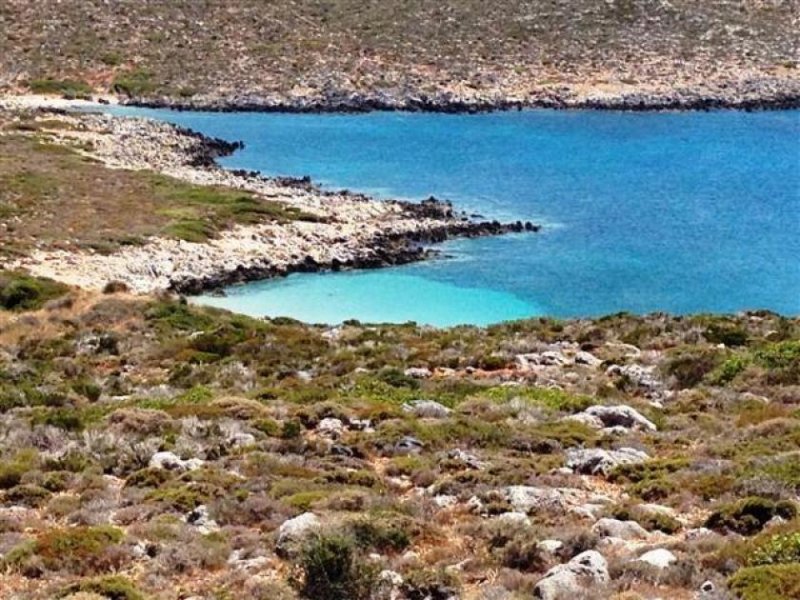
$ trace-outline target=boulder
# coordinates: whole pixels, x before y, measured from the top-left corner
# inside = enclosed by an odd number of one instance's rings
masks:
[[[657,431],[657,426],[634,409],[626,405],[608,406],[597,405],[590,407],[583,412],[587,415],[599,419],[602,423],[604,427],[615,427],[619,426],[629,429],[636,429],[644,431]]]
[[[564,510],[566,506],[564,496],[557,489],[549,488],[541,488],[530,486],[509,486],[506,490],[506,496],[514,511],[524,513],[528,513],[534,510],[549,509]]]
[[[588,352],[584,351],[578,351],[575,355],[574,359],[576,364],[580,364],[587,365],[592,367],[596,367],[602,364],[602,360],[596,357],[592,354]]]
[[[278,535],[276,543],[276,552],[280,555],[284,557],[291,555],[305,539],[310,534],[319,530],[321,526],[320,519],[313,513],[307,512],[284,522],[278,529]]]
[[[623,464],[638,464],[650,459],[645,452],[631,448],[622,448],[615,450],[595,449],[574,449],[567,451],[567,459],[566,466],[579,473],[586,474],[607,476],[616,466]]]
[[[430,369],[423,367],[412,367],[405,369],[404,374],[409,377],[417,379],[426,379],[431,377],[432,373]]]
[[[626,540],[637,539],[643,539],[648,537],[648,532],[640,525],[634,521],[625,521],[609,518],[600,518],[592,527],[592,532],[602,537],[608,538],[609,537]]]
[[[447,418],[452,411],[447,407],[433,400],[414,400],[403,405],[403,411],[412,414],[417,417],[422,418]]]
[[[336,438],[340,437],[344,431],[344,424],[340,419],[328,417],[330,418],[324,418],[317,424],[317,431],[321,434],[329,437]]]
[[[674,554],[668,550],[661,548],[646,552],[637,559],[638,562],[643,562],[651,565],[659,569],[665,569],[678,560],[677,559]]]
[[[157,468],[169,470],[187,471],[196,469],[201,467],[205,463],[200,459],[194,458],[186,460],[182,459],[172,452],[166,451],[154,453],[149,462],[150,468]]]
[[[581,597],[591,590],[596,591],[596,587],[608,583],[609,577],[607,562],[603,556],[594,550],[589,550],[578,555],[565,564],[558,565],[549,570],[534,588],[533,597],[542,600],[574,600]]]

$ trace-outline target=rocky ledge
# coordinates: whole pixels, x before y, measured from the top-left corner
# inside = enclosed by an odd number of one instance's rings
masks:
[[[11,265],[88,289],[101,289],[111,281],[122,282],[135,292],[174,291],[191,294],[214,289],[225,285],[300,272],[354,268],[375,268],[421,260],[437,253],[428,246],[453,237],[470,237],[539,231],[539,227],[529,222],[502,223],[490,220],[476,220],[433,197],[419,203],[400,201],[379,201],[357,193],[323,190],[306,178],[267,178],[256,172],[224,170],[214,160],[242,147],[241,143],[209,138],[196,132],[152,120],[50,111],[40,117],[47,127],[54,117],[64,123],[48,132],[54,141],[82,148],[82,152],[112,168],[154,171],[192,184],[241,190],[267,202],[277,203],[302,216],[296,219],[266,218],[258,222],[234,225],[202,243],[161,236],[147,238],[141,244],[124,246],[109,254],[85,248],[41,246]]]

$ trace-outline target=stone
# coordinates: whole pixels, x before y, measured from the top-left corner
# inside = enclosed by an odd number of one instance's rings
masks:
[[[419,453],[424,446],[424,443],[417,439],[411,436],[405,436],[395,443],[393,447],[394,452],[398,454],[414,454]]]
[[[520,526],[528,526],[532,523],[525,513],[513,511],[512,512],[502,513],[491,518],[491,522],[506,524]]]
[[[317,424],[317,431],[321,434],[329,437],[336,438],[340,437],[344,431],[345,428],[343,423],[340,419],[328,417],[330,418],[324,418]]]
[[[588,550],[576,556],[568,562],[551,568],[534,587],[533,597],[542,600],[575,600],[591,590],[596,591],[597,586],[605,585],[609,580],[608,566],[604,556],[593,550]]]
[[[447,453],[447,457],[453,460],[457,460],[463,463],[470,468],[478,470],[484,468],[485,464],[475,455],[464,451],[460,449],[453,449]]]
[[[587,366],[596,367],[602,364],[602,360],[596,357],[592,354],[588,352],[584,351],[578,351],[575,355],[574,359],[576,364],[589,365]]]
[[[307,512],[295,517],[287,520],[279,527],[276,545],[276,551],[284,557],[290,555],[305,538],[312,532],[319,530],[321,523],[318,517],[313,512]]]
[[[404,374],[409,377],[417,379],[426,379],[431,377],[432,373],[430,369],[423,367],[412,367],[405,369]]]
[[[154,454],[149,461],[149,467],[170,470],[185,471],[194,470],[202,466],[205,462],[200,459],[195,458],[187,460],[182,459],[172,452],[166,451],[162,451]]]
[[[638,557],[637,561],[649,564],[659,569],[665,569],[678,560],[677,559],[674,554],[668,550],[662,548],[648,551]]]
[[[211,533],[219,530],[220,528],[216,521],[210,518],[208,508],[204,505],[199,505],[186,515],[186,522],[196,527],[200,533],[205,534]]]
[[[611,537],[625,540],[638,539],[644,539],[648,537],[648,532],[640,525],[634,521],[625,521],[609,518],[600,518],[592,527],[592,532],[602,537]]]
[[[417,417],[422,418],[432,418],[436,419],[447,418],[452,411],[447,407],[433,400],[414,400],[403,405],[403,411],[412,414]]]
[[[626,405],[606,406],[597,405],[589,407],[584,413],[601,421],[604,427],[614,427],[619,426],[629,429],[635,429],[653,432],[657,430],[657,426],[634,409]]]
[[[534,510],[548,509],[563,510],[566,504],[563,496],[557,489],[547,488],[539,488],[531,486],[510,486],[506,488],[506,495],[509,502],[515,511],[524,513],[528,513]]]
[[[566,466],[576,472],[584,474],[607,476],[616,466],[623,464],[638,464],[650,459],[645,452],[631,448],[622,448],[615,450],[596,449],[576,449],[568,450]]]
[[[704,594],[712,594],[715,592],[716,588],[713,582],[707,579],[700,587],[700,592]]]
[[[563,547],[563,542],[559,540],[549,539],[545,539],[547,540],[542,540],[537,543],[537,547],[544,551],[549,553],[554,554]]]

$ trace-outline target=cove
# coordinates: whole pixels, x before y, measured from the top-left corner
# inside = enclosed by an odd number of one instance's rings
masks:
[[[311,322],[336,323],[349,318],[372,322],[414,321],[436,325],[481,324],[530,316],[572,317],[601,315],[622,311],[688,313],[766,309],[794,316],[800,309],[800,110],[749,113],[733,111],[636,113],[538,110],[472,115],[397,113],[380,112],[354,115],[309,115],[269,113],[210,113],[114,108],[114,113],[144,115],[180,124],[213,136],[245,141],[245,149],[221,161],[225,167],[261,170],[266,175],[309,176],[326,187],[351,189],[377,196],[419,200],[431,195],[452,201],[456,207],[489,218],[530,220],[545,225],[541,233],[454,241],[441,245],[442,259],[378,271],[294,275],[281,280],[252,283],[227,289],[227,297],[196,300],[255,315],[288,316]]]

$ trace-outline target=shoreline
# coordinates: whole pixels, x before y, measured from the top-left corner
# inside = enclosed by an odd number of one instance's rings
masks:
[[[231,154],[241,147],[241,142],[229,142],[157,120],[89,113],[73,113],[67,109],[88,106],[86,102],[55,101],[54,105],[27,97],[15,101],[41,116],[61,119],[76,128],[47,132],[65,146],[73,142],[90,143],[94,150],[84,153],[109,168],[147,170],[200,186],[218,186],[245,191],[268,201],[275,201],[314,217],[284,222],[266,219],[257,223],[233,226],[205,242],[194,242],[159,236],[149,238],[140,245],[123,247],[107,255],[85,249],[39,248],[12,262],[10,268],[22,268],[34,274],[91,289],[101,289],[110,282],[121,282],[134,292],[149,293],[164,291],[191,294],[214,291],[231,284],[283,276],[296,272],[379,268],[423,260],[439,253],[428,246],[456,237],[475,237],[539,231],[540,227],[529,222],[501,223],[495,220],[476,220],[454,209],[451,204],[432,197],[420,202],[375,199],[355,192],[323,190],[308,178],[266,177],[257,172],[223,169],[215,159]],[[14,110],[15,100],[4,99],[0,103]]]
[[[131,106],[219,112],[357,113],[377,111],[399,111],[461,114],[543,108],[561,110],[601,110],[631,112],[663,111],[667,110],[700,111],[723,109],[751,111],[758,110],[780,110],[800,108],[800,80],[793,76],[743,73],[740,77],[687,82],[657,81],[650,83],[583,83],[568,82],[546,85],[501,86],[485,89],[448,85],[427,92],[415,89],[359,89],[355,88],[309,89],[300,94],[256,90],[233,94],[213,91],[188,97],[177,97],[173,95],[136,95],[115,97],[114,101]]]

